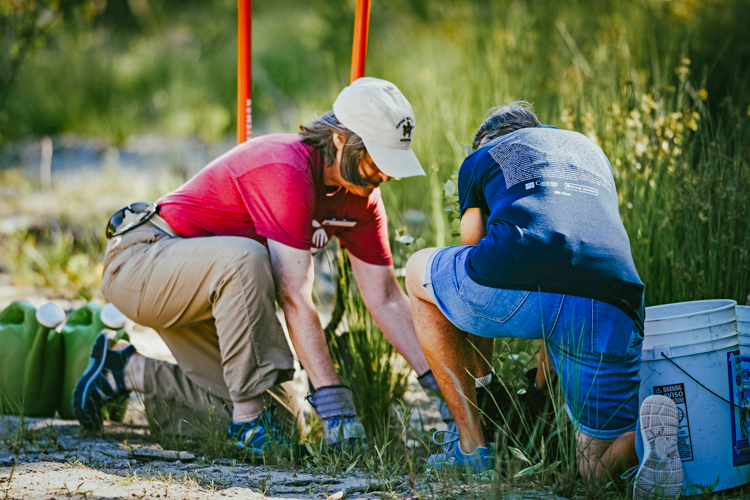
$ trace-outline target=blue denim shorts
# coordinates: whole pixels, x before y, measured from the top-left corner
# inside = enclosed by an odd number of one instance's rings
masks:
[[[439,249],[432,254],[427,264],[424,284],[442,313],[459,329],[478,336],[495,338],[506,337],[545,340],[547,350],[564,392],[567,412],[577,429],[585,435],[602,439],[612,439],[635,429],[638,415],[642,338],[633,320],[617,307],[600,301],[562,294],[499,289],[479,285],[466,274],[465,263],[471,246],[454,246]]]

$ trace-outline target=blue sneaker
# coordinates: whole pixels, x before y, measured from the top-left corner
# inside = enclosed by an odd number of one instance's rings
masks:
[[[462,451],[460,446],[458,433],[450,431],[438,431],[433,434],[433,443],[443,446],[443,453],[434,454],[428,458],[428,462],[431,467],[436,470],[441,470],[445,468],[462,468],[471,470],[478,474],[488,470],[494,469],[495,456],[493,447],[478,447],[472,454],[467,454]],[[444,434],[453,435],[450,439],[441,442],[436,439],[439,434]]]
[[[78,421],[88,430],[94,431],[102,429],[103,423],[103,408],[111,404],[118,405],[128,398],[130,393],[125,387],[125,366],[130,358],[136,351],[132,345],[121,351],[108,350],[109,336],[112,332],[105,330],[97,336],[92,349],[88,366],[79,380],[74,391],[73,398],[74,413]],[[108,370],[113,376],[115,383],[114,388],[104,374]]]
[[[233,421],[229,426],[228,430],[230,438],[236,440],[237,446],[258,455],[262,455],[274,447],[279,447],[290,450],[294,444],[291,440],[284,432],[280,425],[272,418],[273,404],[270,410],[265,412],[258,418],[250,422],[244,423],[237,423]]]
[[[457,427],[453,421],[453,425],[449,426],[447,430],[434,432],[432,438],[432,442],[442,447],[443,452],[433,455],[428,458],[428,463],[432,464],[434,462],[445,462],[451,454],[454,448],[458,446],[459,438]],[[438,436],[441,436],[445,434],[448,438],[442,441],[438,441]]]

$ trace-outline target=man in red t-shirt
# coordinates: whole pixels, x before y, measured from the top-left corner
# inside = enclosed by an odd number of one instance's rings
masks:
[[[275,312],[274,300],[282,307],[295,351],[315,390],[308,399],[321,418],[328,446],[364,440],[365,433],[355,414],[350,388],[341,385],[330,357],[320,319],[312,300],[313,255],[335,235],[348,251],[364,302],[386,337],[414,368],[425,390],[438,389],[415,335],[409,302],[395,278],[388,238],[387,220],[378,185],[393,178],[425,175],[410,145],[415,122],[409,102],[392,83],[374,78],[362,78],[343,90],[330,110],[296,134],[276,134],[249,140],[212,162],[183,186],[157,201],[158,214],[144,208],[133,223],[112,228],[104,263],[103,292],[128,318],[158,331],[178,361],[178,366],[144,358],[124,342],[107,350],[104,340],[95,344],[90,365],[76,392],[77,415],[83,424],[93,428],[101,424],[101,407],[131,390],[144,392],[148,411],[160,415],[164,399],[187,413],[205,411],[210,404],[231,413],[230,434],[242,445],[261,452],[267,443],[282,440],[279,429],[260,418],[267,403],[262,395],[293,376],[293,359]]]

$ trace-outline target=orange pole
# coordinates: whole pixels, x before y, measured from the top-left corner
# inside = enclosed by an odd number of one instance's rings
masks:
[[[238,0],[238,60],[237,103],[237,143],[243,143],[252,137],[252,106],[251,93],[252,81],[251,72],[252,50],[252,0]]]
[[[364,76],[368,37],[371,0],[357,0],[355,15],[354,33],[350,81],[352,82],[361,77]]]

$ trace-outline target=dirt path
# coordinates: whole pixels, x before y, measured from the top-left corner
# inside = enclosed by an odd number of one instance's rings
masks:
[[[132,498],[219,498],[264,498],[263,494],[254,492],[245,488],[234,488],[213,491],[191,486],[192,481],[134,480],[83,466],[44,462],[39,464],[24,463],[16,468],[7,498],[71,498]]]

